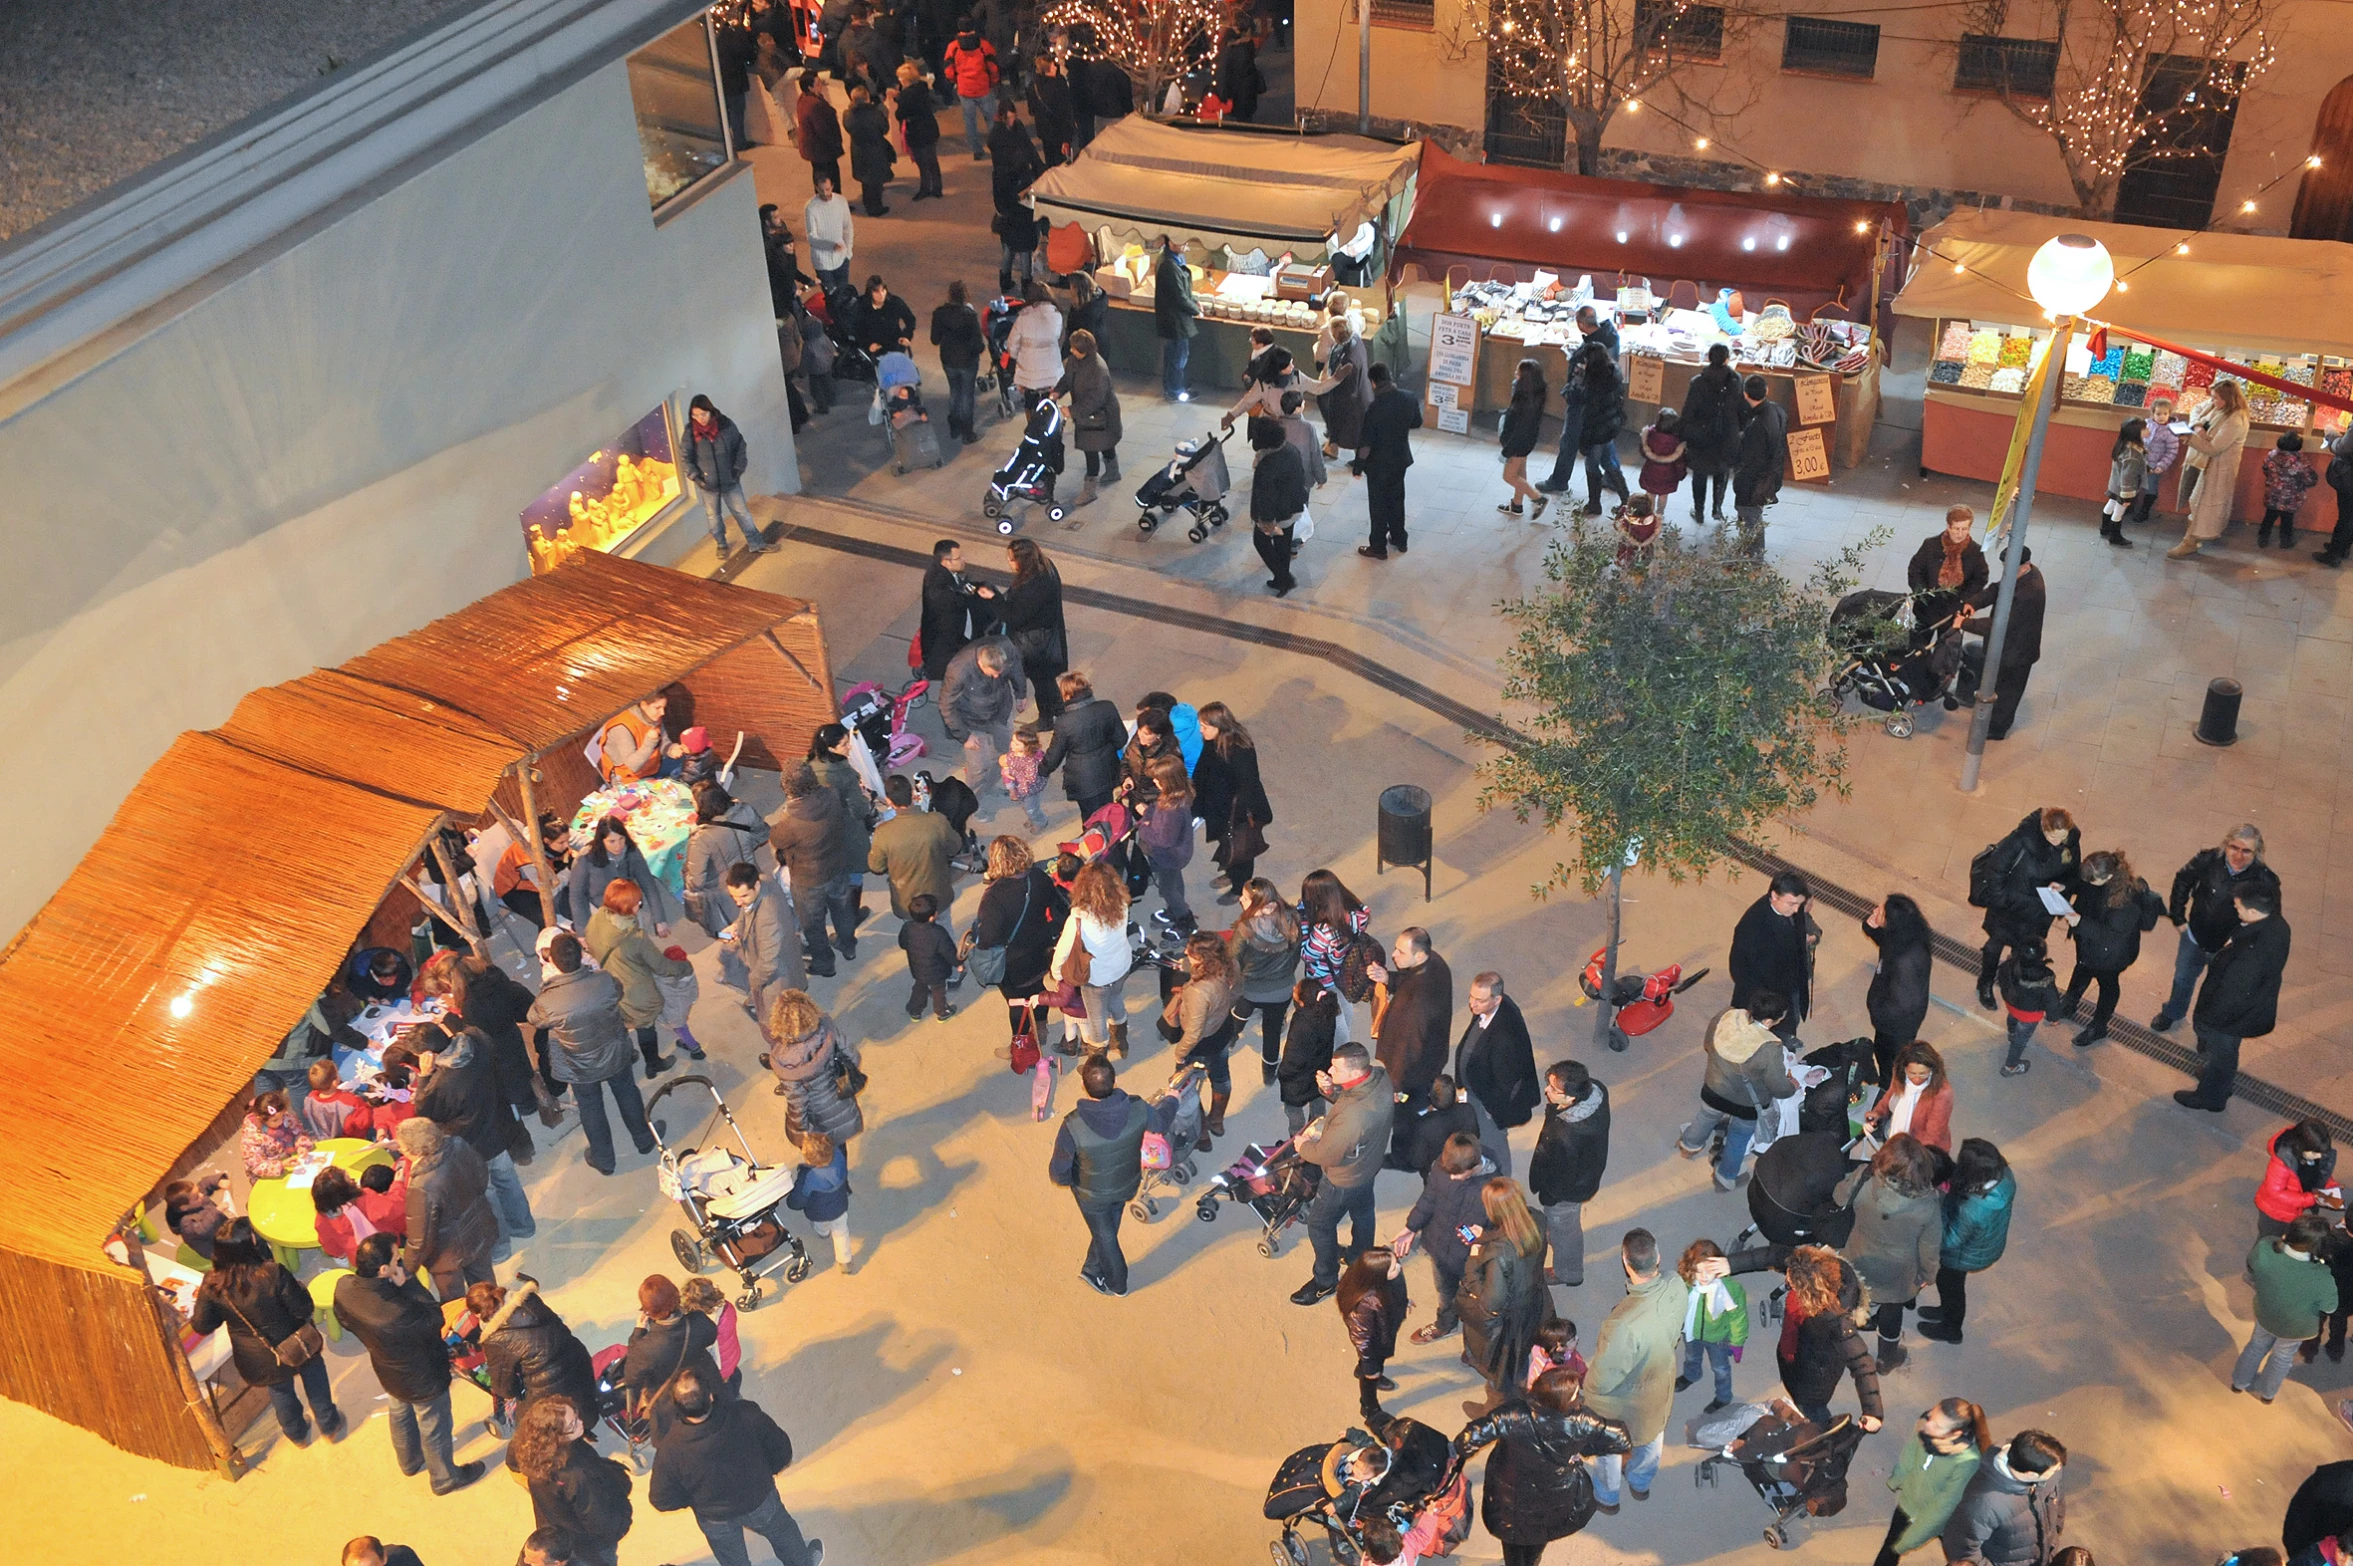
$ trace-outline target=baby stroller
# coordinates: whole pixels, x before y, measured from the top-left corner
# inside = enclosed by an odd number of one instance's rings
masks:
[[[1910,594],[1866,589],[1849,593],[1835,605],[1830,615],[1831,640],[1839,655],[1834,675],[1819,697],[1826,716],[1838,714],[1850,694],[1870,709],[1888,714],[1883,725],[1890,737],[1907,738],[1914,732],[1913,712],[1931,702],[1945,699],[1961,666],[1962,636],[1956,629],[1909,629],[1895,617],[1910,600]]]
[[[493,1393],[485,1355],[480,1346],[481,1324],[461,1294],[441,1305],[444,1323],[443,1344],[449,1358],[453,1377],[467,1381],[491,1398],[492,1405],[484,1424],[494,1436],[505,1439],[511,1436],[513,1427],[512,1412]]]
[[[598,1413],[606,1427],[620,1438],[628,1454],[629,1465],[641,1475],[650,1469],[654,1453],[654,1435],[651,1419],[632,1418],[629,1412],[629,1393],[623,1381],[627,1351],[626,1343],[607,1347],[592,1356],[600,1402]]]
[[[646,1113],[659,1149],[658,1182],[664,1195],[677,1202],[695,1228],[672,1230],[671,1243],[675,1258],[690,1274],[705,1271],[714,1259],[737,1274],[742,1289],[735,1302],[740,1311],[754,1309],[761,1297],[761,1279],[781,1269],[788,1284],[806,1278],[812,1266],[802,1241],[785,1227],[781,1212],[792,1183],[791,1170],[761,1164],[710,1077],[690,1073],[667,1082],[646,1100]],[[667,1096],[691,1085],[708,1090],[742,1152],[741,1158],[722,1145],[680,1150],[670,1147],[655,1111]]]
[[[835,346],[833,376],[836,381],[854,380],[872,383],[878,378],[875,357],[854,341],[850,322],[854,315],[858,294],[854,288],[844,285],[822,292],[812,310],[825,323],[827,335]]]
[[[1009,341],[1014,319],[1024,302],[1019,297],[1001,296],[989,301],[984,310],[984,330],[988,351],[983,375],[976,384],[978,390],[987,391],[994,384],[1001,418],[1012,418],[1019,409],[1019,391],[1015,382],[1015,364]]]
[[[1229,431],[1180,443],[1173,457],[1149,476],[1135,494],[1139,531],[1147,537],[1180,508],[1195,518],[1187,538],[1200,543],[1212,528],[1221,527],[1231,518],[1225,502],[1231,483],[1223,447]]]
[[[992,476],[983,506],[983,515],[995,521],[1000,535],[1012,535],[1017,525],[1016,507],[1034,504],[1045,506],[1049,519],[1058,523],[1068,516],[1068,508],[1054,501],[1055,481],[1064,468],[1063,413],[1058,403],[1043,397],[1032,407],[1022,440],[1007,463]]]
[[[968,784],[951,773],[936,779],[926,770],[915,774],[912,785],[916,807],[939,815],[959,834],[963,847],[951,862],[955,868],[973,874],[985,873],[985,857],[969,824],[978,807],[978,800]]]
[[[1364,1525],[1373,1518],[1385,1518],[1402,1534],[1414,1526],[1417,1519],[1435,1509],[1443,1524],[1431,1555],[1446,1555],[1468,1535],[1470,1513],[1467,1473],[1453,1460],[1449,1441],[1441,1432],[1408,1417],[1382,1419],[1374,1436],[1351,1427],[1339,1441],[1306,1447],[1284,1459],[1269,1487],[1264,1516],[1282,1523],[1281,1538],[1269,1547],[1275,1566],[1308,1566],[1310,1557],[1304,1533],[1311,1526],[1322,1529],[1333,1559],[1351,1566],[1365,1557]]]
[[[1204,1223],[1216,1221],[1220,1199],[1247,1204],[1262,1222],[1258,1253],[1270,1259],[1278,1255],[1281,1230],[1302,1219],[1319,1183],[1317,1168],[1301,1158],[1288,1138],[1271,1145],[1249,1144],[1234,1163],[1210,1178],[1197,1200],[1196,1218]]]
[[[877,395],[881,405],[882,422],[890,441],[894,474],[903,476],[909,467],[924,466],[939,468],[944,462],[939,443],[925,409],[920,390],[920,371],[912,358],[903,351],[884,354],[877,367]]]
[[[1197,1062],[1180,1067],[1161,1094],[1153,1099],[1155,1105],[1173,1095],[1179,1104],[1166,1138],[1170,1158],[1165,1168],[1145,1167],[1137,1196],[1131,1201],[1129,1211],[1138,1221],[1150,1221],[1159,1215],[1159,1194],[1190,1183],[1195,1171],[1190,1157],[1198,1141],[1204,1114],[1198,1084],[1208,1068]]]
[[[1783,1249],[1809,1244],[1843,1247],[1852,1232],[1854,1212],[1835,1203],[1834,1188],[1852,1170],[1846,1153],[1850,1141],[1843,1128],[1835,1131],[1801,1130],[1798,1134],[1779,1138],[1757,1158],[1747,1197],[1753,1222],[1728,1249],[1736,1253],[1758,1238],[1771,1247]]]
[[[1828,1517],[1840,1514],[1847,1503],[1847,1471],[1865,1434],[1851,1416],[1840,1414],[1825,1428],[1806,1419],[1788,1404],[1777,1400],[1721,1451],[1702,1460],[1694,1470],[1695,1485],[1714,1485],[1720,1465],[1733,1464],[1772,1511],[1775,1520],[1763,1530],[1763,1538],[1773,1549],[1785,1549],[1795,1541],[1791,1520],[1799,1516]]]
[[[857,731],[881,767],[888,771],[927,754],[926,742],[907,728],[908,715],[928,694],[928,681],[918,677],[902,690],[892,694],[875,682],[865,682],[847,689],[841,700],[841,721]]]

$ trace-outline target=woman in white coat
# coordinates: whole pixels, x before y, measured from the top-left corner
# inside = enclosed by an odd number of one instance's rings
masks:
[[[2212,403],[2184,440],[2191,453],[2204,459],[2182,540],[2168,552],[2169,559],[2185,559],[2197,554],[2202,543],[2220,536],[2230,522],[2237,489],[2236,475],[2250,428],[2250,417],[2243,391],[2235,380],[2216,380],[2212,389]]]
[[[1050,394],[1063,375],[1062,342],[1063,319],[1043,283],[1032,281],[1026,286],[1024,307],[1016,314],[1008,339],[1008,347],[1014,357],[1014,379],[1025,410],[1039,399]]]

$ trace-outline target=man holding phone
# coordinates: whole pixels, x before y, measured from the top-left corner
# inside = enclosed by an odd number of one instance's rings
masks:
[[[1337,1292],[1340,1267],[1338,1231],[1343,1215],[1350,1219],[1352,1246],[1359,1251],[1376,1244],[1374,1184],[1389,1142],[1398,1104],[1387,1072],[1373,1061],[1362,1043],[1346,1043],[1335,1049],[1329,1069],[1317,1073],[1317,1085],[1331,1109],[1294,1139],[1301,1158],[1321,1168],[1323,1178],[1308,1208],[1306,1221],[1315,1257],[1313,1277],[1289,1298],[1297,1305],[1312,1306]]]

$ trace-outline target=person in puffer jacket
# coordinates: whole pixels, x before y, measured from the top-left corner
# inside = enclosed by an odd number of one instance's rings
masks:
[[[1392,1241],[1391,1250],[1401,1258],[1417,1244],[1430,1256],[1438,1302],[1435,1319],[1410,1335],[1415,1345],[1434,1343],[1459,1329],[1456,1297],[1469,1262],[1471,1245],[1485,1223],[1482,1191],[1487,1180],[1498,1173],[1492,1161],[1485,1157],[1474,1134],[1458,1132],[1450,1136],[1425,1175],[1423,1191],[1407,1218],[1405,1230]]]
[[[2270,1139],[2264,1174],[2254,1200],[2258,1215],[2258,1235],[2268,1237],[2284,1234],[2290,1222],[2326,1200],[2341,1207],[2342,1200],[2334,1174],[2336,1154],[2328,1127],[2318,1119],[2307,1119],[2282,1129]]]
[[[2060,1551],[2064,1525],[2064,1500],[2058,1482],[2066,1460],[2066,1449],[2054,1436],[2027,1429],[1981,1464],[1945,1528],[1942,1540],[1948,1566],[2049,1566]]]
[[[601,1408],[596,1374],[589,1351],[553,1308],[540,1297],[537,1282],[522,1278],[512,1290],[493,1283],[477,1283],[467,1290],[467,1304],[481,1325],[479,1339],[494,1399],[516,1404],[516,1412],[546,1397],[564,1397],[577,1409],[593,1412]]]
[[[1728,1008],[1711,1023],[1706,1040],[1707,1061],[1699,1114],[1683,1127],[1675,1149],[1686,1158],[1703,1156],[1717,1127],[1725,1128],[1724,1145],[1713,1172],[1717,1190],[1727,1192],[1736,1188],[1760,1112],[1771,1103],[1794,1096],[1799,1087],[1787,1068],[1787,1057],[1775,1027],[1787,1014],[1788,1001],[1776,992],[1760,991],[1751,997],[1748,1009]]]
[[[1409,1305],[1401,1262],[1389,1248],[1376,1246],[1362,1252],[1344,1273],[1335,1299],[1356,1356],[1355,1375],[1359,1385],[1361,1415],[1369,1424],[1384,1417],[1378,1394],[1395,1386],[1385,1373],[1385,1364],[1394,1351]]]

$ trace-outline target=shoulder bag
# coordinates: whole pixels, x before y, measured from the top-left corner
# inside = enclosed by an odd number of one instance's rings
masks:
[[[314,1321],[306,1317],[293,1333],[274,1343],[260,1332],[235,1303],[227,1298],[224,1289],[222,1300],[248,1331],[268,1345],[278,1364],[286,1369],[298,1369],[323,1354],[324,1340]]]
[[[1018,933],[1025,922],[1034,886],[1033,879],[1024,876],[1024,901],[1021,912],[1007,935],[1006,944],[990,947],[971,946],[965,953],[966,969],[976,981],[984,985],[998,985],[1004,981],[1010,940]]]

